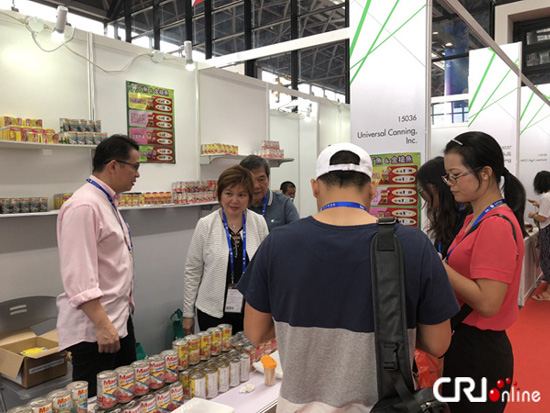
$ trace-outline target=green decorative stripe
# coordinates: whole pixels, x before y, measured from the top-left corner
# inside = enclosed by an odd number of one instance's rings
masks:
[[[539,123],[549,118],[550,118],[550,114],[542,118],[536,122],[532,124],[531,125],[524,128],[520,133],[520,135],[526,130],[535,126]],[[550,132],[543,130],[543,132],[550,136]]]
[[[511,72],[510,68],[498,84],[497,86],[486,100],[480,109],[477,113],[471,120],[468,127],[472,127],[471,126],[480,113],[485,110],[488,103],[496,92],[500,87],[506,78]],[[517,65],[518,61],[517,59],[514,63]]]
[[[523,117],[527,110],[534,96],[534,92],[532,92],[530,97],[525,107],[522,112],[520,118],[520,122],[523,118]]]
[[[540,108],[539,109],[531,119],[527,125],[522,131],[521,129],[520,135],[531,126],[531,124],[540,112],[546,105],[545,103],[542,103]]]
[[[350,59],[353,54],[355,47],[356,44],[362,31],[363,26],[370,7],[371,0],[368,0],[363,11],[360,21],[354,36],[350,49]]]
[[[389,21],[395,10],[400,1],[401,0],[396,0],[396,1],[393,7],[379,31],[376,37],[370,47],[368,52],[366,56],[368,56],[371,52],[383,31]],[[358,68],[350,82],[350,85],[354,80],[357,76],[361,70],[366,60],[366,58],[364,58],[360,64],[359,68]]]
[[[486,110],[492,106],[497,103],[501,100],[513,93],[517,91],[517,90],[515,87],[514,89],[507,93],[502,96],[481,110],[479,111]],[[471,113],[470,116],[471,117],[477,116],[480,112],[476,112],[478,113]]]
[[[491,48],[492,55],[488,65],[476,90],[472,99],[469,104],[469,111],[471,111],[471,109],[475,101],[484,81],[495,58],[496,54],[495,53]]]
[[[371,54],[391,38],[399,31],[408,23],[419,13],[427,6],[424,3],[421,8],[418,10],[400,26],[386,38],[378,45],[370,50],[365,56],[353,65],[351,66],[350,70],[354,69],[358,65],[362,66],[370,54]],[[351,80],[350,83],[351,84],[357,75],[361,68],[361,66]],[[409,51],[413,56],[415,55]]]

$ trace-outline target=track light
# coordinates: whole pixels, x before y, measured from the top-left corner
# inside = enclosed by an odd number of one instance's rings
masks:
[[[187,40],[185,41],[184,42],[184,50],[186,62],[186,69],[189,71],[193,71],[195,68],[195,64],[193,60],[192,53],[192,42],[188,40]]]
[[[58,42],[62,42],[64,39],[64,35],[67,19],[67,15],[68,11],[67,7],[59,5],[57,9],[57,14],[56,21],[54,29],[52,33],[52,39]]]

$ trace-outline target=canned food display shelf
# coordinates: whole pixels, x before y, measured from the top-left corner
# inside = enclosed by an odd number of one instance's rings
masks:
[[[10,141],[4,140],[0,140],[0,148],[13,149],[26,149],[31,150],[54,149],[67,149],[76,150],[81,149],[90,150],[95,149],[97,145],[68,144],[61,144],[25,142]]]
[[[119,209],[123,211],[134,210],[147,210],[156,209],[175,208],[188,207],[207,206],[216,205],[220,204],[216,201],[211,202],[206,202],[191,204],[184,204],[178,205],[174,204],[158,205],[154,205],[135,207],[122,207]],[[59,210],[51,210],[46,212],[26,213],[0,214],[0,218],[12,218],[33,217],[50,216],[59,214]]]
[[[212,163],[215,159],[222,159],[233,160],[237,162],[243,160],[247,155],[243,155],[221,154],[200,154],[200,164],[208,164]],[[290,162],[294,161],[294,158],[263,158],[266,159],[271,167],[279,167],[282,163],[286,162]]]

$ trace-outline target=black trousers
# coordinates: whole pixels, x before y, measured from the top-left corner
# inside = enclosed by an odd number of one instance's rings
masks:
[[[98,353],[98,342],[82,342],[68,348],[72,355],[73,371],[72,376],[73,381],[77,381],[82,380],[88,382],[88,393],[89,397],[96,396],[97,390],[97,374],[105,370],[112,370],[121,366],[129,365],[136,360],[136,345],[133,324],[130,316],[127,323],[128,335],[120,340],[121,349],[115,353]]]
[[[244,330],[243,324],[244,320],[244,312],[238,313],[230,313],[224,312],[223,318],[216,318],[209,315],[197,309],[197,315],[199,327],[200,331],[205,331],[211,327],[215,327],[220,324],[228,324],[232,325],[232,335],[238,332]]]
[[[456,330],[452,338],[451,344],[444,358],[444,369],[443,376],[452,378],[461,377],[471,377],[475,382],[475,390],[472,394],[477,397],[481,395],[481,381],[483,377],[487,378],[487,387],[486,392],[487,402],[470,402],[464,393],[460,392],[460,401],[455,403],[449,403],[452,413],[503,413],[506,405],[502,397],[503,390],[509,392],[513,381],[513,353],[511,345],[505,331],[481,330],[471,326],[461,324]],[[455,396],[455,380],[442,386],[442,394],[449,397]],[[489,392],[494,389],[498,390],[501,397],[494,403],[489,397]],[[496,385],[500,379],[504,383],[504,387],[500,388]]]

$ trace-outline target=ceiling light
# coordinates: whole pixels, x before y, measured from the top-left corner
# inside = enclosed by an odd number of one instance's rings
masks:
[[[433,30],[432,35],[437,35],[440,33],[438,31],[434,31]]]
[[[60,5],[57,9],[57,14],[56,21],[54,29],[52,33],[52,37],[55,41],[62,42],[64,39],[64,35],[67,19],[68,8]]]
[[[448,47],[452,47],[453,45],[453,43],[452,42],[449,42],[445,43],[445,46]]]
[[[192,42],[188,40],[187,39],[184,43],[184,48],[186,64],[186,69],[189,71],[193,71],[195,68],[195,66],[192,55]]]

